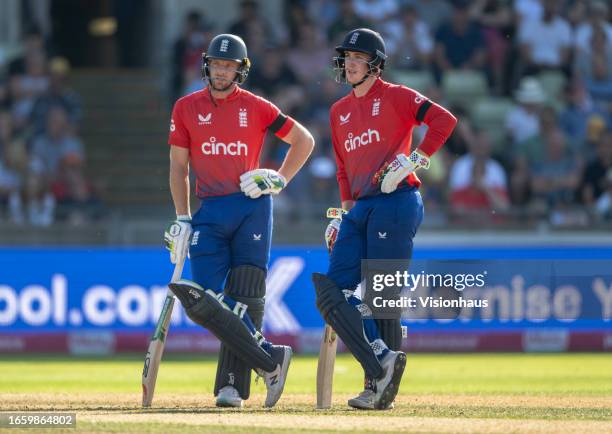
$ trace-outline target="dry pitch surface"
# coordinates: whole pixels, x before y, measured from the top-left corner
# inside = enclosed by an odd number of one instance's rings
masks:
[[[337,361],[333,410],[314,411],[314,386],[316,359],[312,357],[297,357],[292,364],[285,394],[275,409],[262,409],[265,389],[262,382],[253,385],[251,398],[243,410],[215,409],[212,394],[215,365],[212,358],[168,356],[162,363],[153,408],[144,410],[140,408],[140,383],[141,355],[114,358],[85,358],[69,359],[60,357],[26,358],[5,357],[0,360],[0,411],[49,411],[76,412],[77,429],[48,429],[50,433],[71,432],[91,432],[222,433],[229,432],[252,433],[325,432],[511,433],[612,433],[612,357],[606,354],[546,355],[501,354],[469,355],[411,355],[395,410],[383,412],[367,412],[352,410],[346,406],[346,400],[361,388],[360,368],[349,356],[340,356]],[[39,429],[17,430],[0,428],[2,432],[46,432]]]

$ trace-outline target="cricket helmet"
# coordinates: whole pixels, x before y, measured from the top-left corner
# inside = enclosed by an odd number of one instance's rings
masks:
[[[242,84],[246,80],[251,64],[247,54],[247,48],[243,39],[236,35],[230,34],[221,34],[214,37],[211,41],[206,52],[202,52],[202,79],[210,79],[209,63],[210,59],[232,60],[239,63],[236,73],[235,83]]]
[[[351,31],[345,36],[341,44],[335,47],[340,56],[333,57],[334,67],[336,74],[336,81],[346,83],[346,75],[344,70],[345,62],[345,51],[351,51],[365,53],[371,56],[368,65],[368,76],[383,70],[387,57],[385,44],[383,38],[379,33],[367,28],[359,28]]]

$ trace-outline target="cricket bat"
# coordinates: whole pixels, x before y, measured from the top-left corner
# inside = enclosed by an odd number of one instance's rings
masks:
[[[157,376],[163,352],[171,318],[175,299],[174,295],[169,288],[153,335],[150,341],[148,349],[145,357],[142,375],[142,407],[150,407],[153,399]],[[181,277],[186,255],[176,264],[172,277],[171,282],[177,281]]]
[[[334,369],[337,347],[337,337],[335,331],[326,323],[323,338],[321,343],[317,371],[317,381],[316,386],[317,400],[316,409],[324,409],[331,408],[332,389]]]

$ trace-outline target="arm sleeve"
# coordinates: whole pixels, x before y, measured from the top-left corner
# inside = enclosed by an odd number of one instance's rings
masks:
[[[170,126],[170,131],[168,140],[168,144],[190,149],[190,137],[188,129],[185,126],[182,117],[181,111],[180,100],[175,104],[172,112],[172,116]]]
[[[331,120],[332,116],[330,111],[330,119],[332,142],[337,166],[337,170],[336,175],[339,186],[341,201],[353,200],[350,187],[350,186],[346,172],[340,146],[336,138],[332,121]]]
[[[397,94],[399,100],[396,99],[395,106],[399,108],[401,117],[404,122],[420,125],[424,122],[428,127],[427,133],[418,148],[422,152],[428,156],[432,155],[441,147],[451,134],[458,120],[446,109],[413,90],[402,86]]]
[[[262,125],[265,130],[269,130],[275,134],[278,137],[282,139],[289,133],[295,122],[291,117],[284,115],[276,105],[264,98],[258,97],[258,110],[261,116]]]

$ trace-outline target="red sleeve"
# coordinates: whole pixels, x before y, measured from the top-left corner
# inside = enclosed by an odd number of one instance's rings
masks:
[[[428,127],[427,133],[419,146],[419,150],[429,156],[433,155],[445,142],[452,132],[458,120],[446,109],[415,91],[401,85],[400,90],[397,94],[400,100],[396,102],[395,106],[402,108],[406,107],[408,108],[400,111],[400,115],[404,121],[420,125],[424,122]]]
[[[270,129],[279,138],[284,138],[291,130],[295,122],[291,117],[285,116],[275,104],[263,98],[258,97],[258,110],[261,116],[261,120],[264,130]]]
[[[182,117],[182,113],[180,99],[174,106],[172,113],[168,143],[169,145],[173,145],[185,148],[190,148],[190,137],[189,132],[185,126]]]
[[[337,140],[335,134],[332,114],[330,113],[330,120],[332,141],[337,167],[337,171],[336,175],[339,186],[341,201],[353,200],[351,193],[350,186],[347,175],[345,169],[340,145]]]

